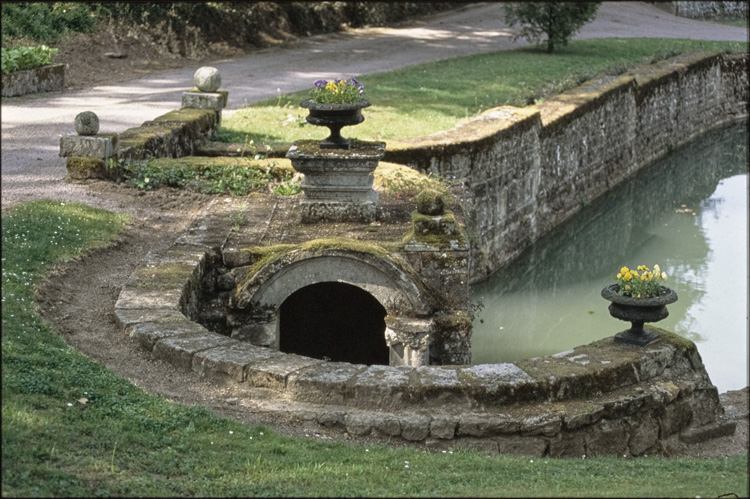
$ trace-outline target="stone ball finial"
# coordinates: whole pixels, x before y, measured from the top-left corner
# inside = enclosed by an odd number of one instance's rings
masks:
[[[218,90],[222,82],[220,73],[215,67],[201,67],[194,73],[194,84],[201,92],[214,92]]]
[[[438,190],[428,188],[423,190],[416,196],[417,210],[421,215],[435,216],[442,215],[444,211],[445,202],[442,194]]]
[[[91,111],[84,111],[77,115],[74,120],[75,131],[80,135],[88,136],[97,134],[99,130],[99,120],[97,115]]]

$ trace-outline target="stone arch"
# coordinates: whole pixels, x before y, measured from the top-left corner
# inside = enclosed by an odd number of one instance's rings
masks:
[[[390,315],[416,317],[428,315],[435,309],[434,300],[418,277],[414,277],[404,268],[376,255],[348,250],[333,249],[311,251],[299,250],[291,252],[276,263],[265,267],[253,279],[255,286],[248,304],[254,308],[269,308],[276,309],[296,290],[316,283],[332,281],[350,284],[368,292],[378,300]]]
[[[420,365],[429,363],[429,345],[432,320],[427,318],[437,309],[436,300],[419,277],[408,266],[385,253],[372,253],[338,248],[294,249],[256,272],[238,296],[234,306],[246,308],[263,332],[264,344],[280,349],[280,314],[282,304],[294,293],[304,288],[325,282],[340,283],[353,286],[372,296],[387,312],[384,335],[390,353],[389,365],[410,364]]]
[[[369,293],[351,284],[330,281],[305,286],[292,293],[279,307],[279,348],[282,352],[338,362],[371,365],[376,364],[389,365],[389,351],[385,335],[386,326],[385,321],[386,311],[379,301]]]

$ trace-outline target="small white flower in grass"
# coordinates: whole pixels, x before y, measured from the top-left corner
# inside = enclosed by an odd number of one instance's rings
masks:
[[[369,449],[365,449],[365,452],[369,452]]]
[[[259,432],[259,436],[260,434],[261,436],[265,434],[263,432]]]
[[[67,403],[67,406],[71,407],[74,405],[71,403]]]
[[[233,431],[230,430],[229,433],[230,435],[233,434]]]
[[[533,460],[533,459],[528,462],[532,463],[535,462]]]

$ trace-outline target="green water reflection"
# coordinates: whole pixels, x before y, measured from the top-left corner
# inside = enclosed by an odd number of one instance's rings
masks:
[[[560,352],[619,332],[630,325],[609,316],[608,302],[600,296],[601,289],[611,282],[621,266],[658,265],[669,274],[668,285],[678,293],[679,300],[668,307],[670,316],[657,324],[695,341],[711,378],[721,392],[748,386],[748,182],[747,125],[742,122],[706,135],[648,167],[610,193],[585,208],[579,215],[547,236],[509,266],[473,288],[473,298],[486,306],[475,318],[471,353],[475,364],[512,361]]]

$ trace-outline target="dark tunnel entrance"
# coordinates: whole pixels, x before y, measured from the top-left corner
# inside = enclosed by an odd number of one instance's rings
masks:
[[[286,353],[293,353],[319,359],[329,359],[335,362],[345,362],[370,365],[374,364],[389,365],[389,350],[385,341],[385,322],[386,310],[371,294],[355,286],[337,282],[323,282],[304,287],[291,294],[281,305],[279,322],[280,350]]]

